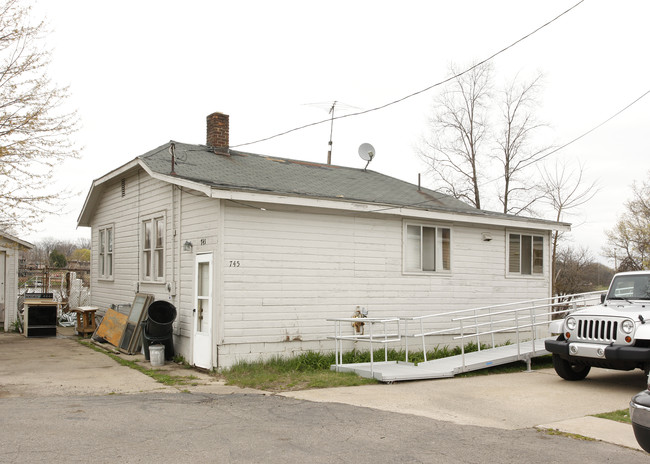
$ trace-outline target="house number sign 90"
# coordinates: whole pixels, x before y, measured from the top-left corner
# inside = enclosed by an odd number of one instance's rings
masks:
[[[230,260],[229,263],[229,267],[240,267],[241,264],[239,260]]]

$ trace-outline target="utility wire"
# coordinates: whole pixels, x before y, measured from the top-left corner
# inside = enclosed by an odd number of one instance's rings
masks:
[[[628,109],[643,98],[649,94],[650,94],[650,89],[623,108],[596,126],[568,142],[538,158],[536,158],[521,166],[523,168],[536,163],[563,149],[593,132],[601,127]]]
[[[357,116],[380,110],[404,101],[408,99],[421,94],[455,79],[488,62],[528,38],[557,20],[574,9],[579,5],[585,1],[581,0],[571,7],[526,35],[509,45],[463,71],[448,78],[415,92],[393,101],[376,107],[361,111],[338,116],[333,119],[340,119]],[[331,118],[326,119],[304,125],[267,137],[253,141],[236,145],[229,146],[228,148],[235,148],[254,144],[270,140],[297,131],[325,123],[332,122]]]
[[[650,93],[650,90],[648,90],[633,101],[605,120],[577,137],[547,153],[540,157],[533,160],[526,164],[522,165],[522,168],[533,164],[563,149],[590,134],[598,129],[628,109]],[[370,212],[387,211],[385,210],[398,209],[404,207],[413,207],[431,201],[427,200],[416,204],[384,208],[368,211]],[[497,177],[481,184],[481,187],[498,180],[503,177]]]
[[[648,90],[633,101],[605,120],[577,137],[550,151],[539,157],[534,158],[528,162],[521,165],[518,169],[522,169],[538,162],[565,148],[592,133],[628,109],[650,93],[650,90]],[[480,187],[484,187],[486,185],[501,179],[504,177],[500,176],[481,183]]]

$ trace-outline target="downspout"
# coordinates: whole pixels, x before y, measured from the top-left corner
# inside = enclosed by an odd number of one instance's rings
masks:
[[[216,278],[216,284],[215,288],[218,293],[217,305],[213,314],[216,316],[213,318],[217,323],[217,331],[215,339],[216,349],[216,369],[219,370],[221,365],[220,360],[220,346],[225,345],[225,329],[224,325],[225,317],[225,311],[223,285],[223,272],[221,268],[215,265],[214,270]],[[225,200],[219,200],[219,207],[218,240],[216,252],[215,262],[221,262],[224,252],[225,218]],[[216,318],[217,313],[219,315],[219,319]]]
[[[172,268],[171,283],[175,282],[176,268],[176,232],[175,203],[175,196],[174,185],[170,183],[171,193],[171,204],[172,208],[171,212],[172,228],[172,254],[171,252],[172,259],[171,268]],[[172,296],[170,289],[170,300]]]
[[[178,242],[177,253],[177,267],[178,265],[177,274],[179,280],[176,284],[176,300],[179,306],[179,321],[177,333],[178,337],[182,335],[182,331],[180,321],[180,303],[182,300],[181,269],[182,251],[182,246],[181,242],[182,236],[182,201],[183,191],[181,187],[176,187],[179,191],[177,200],[178,206],[178,219],[177,238]]]
[[[553,278],[554,280],[553,271],[554,273],[553,264],[553,237],[554,231],[552,230],[547,231],[548,241],[548,247],[547,245],[548,251],[548,264],[546,265],[548,270],[548,294],[549,298],[554,297],[553,292]]]
[[[135,293],[139,293],[140,286],[141,270],[141,258],[142,233],[142,229],[140,221],[140,212],[141,190],[141,180],[140,175],[142,168],[137,170],[137,191],[136,212],[137,216],[136,220],[137,240],[138,240],[136,250],[137,272],[135,288]]]
[[[177,290],[175,289],[176,283],[176,264],[177,260],[176,251],[177,250],[176,243],[177,232],[176,225],[176,219],[175,188],[175,184],[170,184],[171,192],[171,203],[172,237],[171,243],[172,247],[171,253],[172,259],[171,268],[172,272],[171,279],[171,285],[169,289],[169,299],[173,300],[173,305],[178,306],[177,301]],[[179,320],[174,322],[174,331],[177,336],[180,323],[180,317]],[[173,170],[173,162],[172,164],[172,172]]]

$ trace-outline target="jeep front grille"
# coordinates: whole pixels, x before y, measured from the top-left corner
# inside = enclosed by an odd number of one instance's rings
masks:
[[[579,319],[578,322],[577,334],[578,338],[589,341],[608,342],[615,342],[617,337],[618,322],[610,320],[590,319]]]

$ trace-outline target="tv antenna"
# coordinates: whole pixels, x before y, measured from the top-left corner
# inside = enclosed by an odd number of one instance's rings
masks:
[[[364,172],[370,163],[373,159],[376,153],[374,148],[371,144],[367,143],[362,143],[359,147],[358,151],[360,158],[368,162],[364,168]]]
[[[328,145],[328,149],[327,164],[330,166],[331,162],[333,139],[333,125],[335,117],[335,110],[343,111],[362,110],[362,108],[357,107],[338,101],[333,101],[331,102],[309,103],[304,105],[318,107],[323,109],[327,109],[329,114],[331,115],[330,120],[330,135]]]
[[[335,108],[337,101],[333,101],[332,105],[329,111],[331,115],[330,136],[328,144],[329,148],[328,151],[327,164],[331,166],[332,141],[333,130],[334,114]]]

